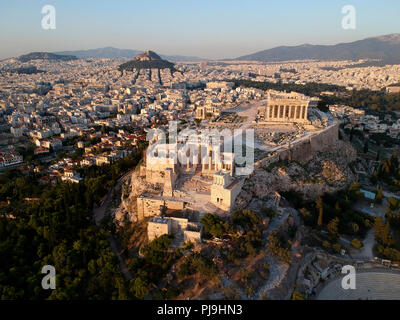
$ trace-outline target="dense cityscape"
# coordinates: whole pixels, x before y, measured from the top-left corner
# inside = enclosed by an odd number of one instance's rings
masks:
[[[390,34],[337,45],[279,47],[236,58],[204,59],[191,56],[165,56],[153,50],[144,50],[129,56],[132,52],[113,48],[82,51],[33,51],[0,60],[0,300],[265,300],[400,300],[400,66],[395,53],[400,51],[400,34]],[[344,287],[345,269],[357,275],[357,287],[350,282]],[[157,314],[180,314],[166,305]],[[343,47],[352,47],[352,57]],[[54,274],[45,279],[47,269]]]

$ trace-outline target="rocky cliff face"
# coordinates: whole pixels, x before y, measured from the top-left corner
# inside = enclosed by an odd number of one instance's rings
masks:
[[[146,182],[145,178],[139,175],[139,170],[135,170],[132,174],[129,185],[126,189],[122,187],[121,203],[118,209],[116,210],[114,218],[115,222],[118,224],[122,223],[125,219],[132,221],[137,221],[137,197],[145,192],[154,193],[160,193],[161,191],[160,187],[150,183]]]
[[[311,160],[302,164],[296,161],[288,162],[277,162],[267,166],[263,165],[262,162],[255,168],[253,175],[246,180],[242,190],[236,201],[237,208],[245,208],[253,198],[265,198],[277,191],[282,192],[293,189],[303,193],[305,200],[312,200],[326,192],[333,192],[342,188],[351,183],[356,178],[348,165],[356,159],[356,152],[352,146],[340,140],[339,140],[330,151],[317,153]]]

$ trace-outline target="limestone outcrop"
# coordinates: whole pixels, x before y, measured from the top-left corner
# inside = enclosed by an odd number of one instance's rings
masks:
[[[139,170],[135,170],[132,174],[130,181],[126,188],[122,188],[121,203],[118,209],[116,210],[114,218],[115,222],[118,224],[123,222],[125,218],[131,221],[138,221],[137,212],[137,200],[138,196],[145,192],[148,192],[157,194],[161,193],[161,187],[147,182],[146,179],[139,174]]]
[[[236,202],[236,207],[241,208],[245,208],[253,198],[263,199],[274,193],[275,191],[280,192],[288,191],[292,189],[302,193],[306,200],[312,200],[326,192],[334,192],[344,187],[354,181],[355,176],[348,165],[356,159],[356,152],[352,146],[345,142],[339,140],[330,151],[324,152],[317,152],[312,159],[304,163],[297,161],[278,161],[267,166],[261,161],[255,168],[253,173],[245,182],[242,191],[239,195]]]

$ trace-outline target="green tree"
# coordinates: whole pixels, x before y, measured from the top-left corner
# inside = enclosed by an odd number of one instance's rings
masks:
[[[131,286],[131,290],[134,294],[136,298],[141,299],[148,295],[149,292],[147,282],[142,279],[139,277],[135,279],[134,279],[132,284]]]
[[[337,241],[337,240],[339,237],[338,227],[339,223],[339,219],[340,218],[336,217],[330,221],[327,226],[327,228],[330,240],[333,241]]]
[[[225,226],[223,222],[220,217],[215,214],[206,213],[201,219],[200,222],[201,222],[203,226],[205,231],[215,237],[222,237],[224,234],[226,230]]]
[[[332,247],[335,253],[339,253],[341,249],[341,245],[339,243],[335,243]]]
[[[351,241],[351,244],[354,248],[359,249],[364,246],[363,245],[363,244],[359,239],[355,238]]]
[[[292,297],[291,300],[305,300],[305,297],[300,293],[296,291],[293,291]]]
[[[268,237],[268,239],[267,248],[270,253],[270,254],[278,256],[280,260],[284,262],[289,263],[292,261],[291,254],[289,248],[283,246],[281,239],[279,239],[277,231],[275,229]]]
[[[351,185],[350,185],[348,190],[350,198],[354,200],[358,199],[359,198],[361,194],[360,191],[361,185],[357,181],[353,181]]]
[[[383,219],[380,217],[376,217],[375,220],[374,224],[374,228],[375,236],[378,240],[381,243],[385,246],[391,246],[395,243],[394,242],[390,234],[390,226],[388,222],[384,223]]]

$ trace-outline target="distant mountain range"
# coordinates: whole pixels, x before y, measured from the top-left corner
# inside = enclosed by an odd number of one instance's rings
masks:
[[[25,55],[21,55],[21,56],[17,58],[20,62],[27,62],[33,60],[39,59],[50,60],[69,61],[73,60],[77,60],[77,57],[72,55],[63,55],[45,52],[33,52]]]
[[[313,60],[351,60],[356,61],[362,59],[379,59],[389,64],[396,63],[400,63],[400,34],[392,34],[346,43],[342,43],[334,45],[313,45],[307,44],[296,46],[281,46],[232,59],[231,60],[259,61],[268,62],[312,59]]]
[[[132,59],[139,54],[145,52],[143,51],[128,49],[120,49],[112,47],[106,47],[100,48],[87,50],[69,51],[55,52],[55,54],[67,55],[71,55],[75,56],[79,58],[112,58],[116,59],[121,58],[127,58]],[[187,56],[174,55],[170,56],[166,55],[161,55],[161,58],[167,60],[171,61],[192,62],[206,61],[207,60],[199,57]]]
[[[322,61],[331,60],[350,60],[357,61],[361,59],[372,59],[379,60],[379,62],[368,62],[367,65],[400,64],[400,34],[396,33],[377,37],[373,37],[348,43],[341,43],[334,45],[317,45],[305,44],[297,46],[281,46],[232,59],[223,59],[226,60],[235,60],[252,61],[273,62],[297,60],[318,60]],[[22,62],[26,62],[36,59],[58,60],[65,61],[74,60],[78,58],[86,59],[87,58],[123,58],[132,59],[144,51],[128,49],[120,49],[111,47],[100,48],[87,50],[67,51],[48,53],[50,52],[33,52],[16,58]],[[180,62],[194,62],[207,61],[209,60],[195,56],[165,55],[160,55],[162,59],[169,61]]]

